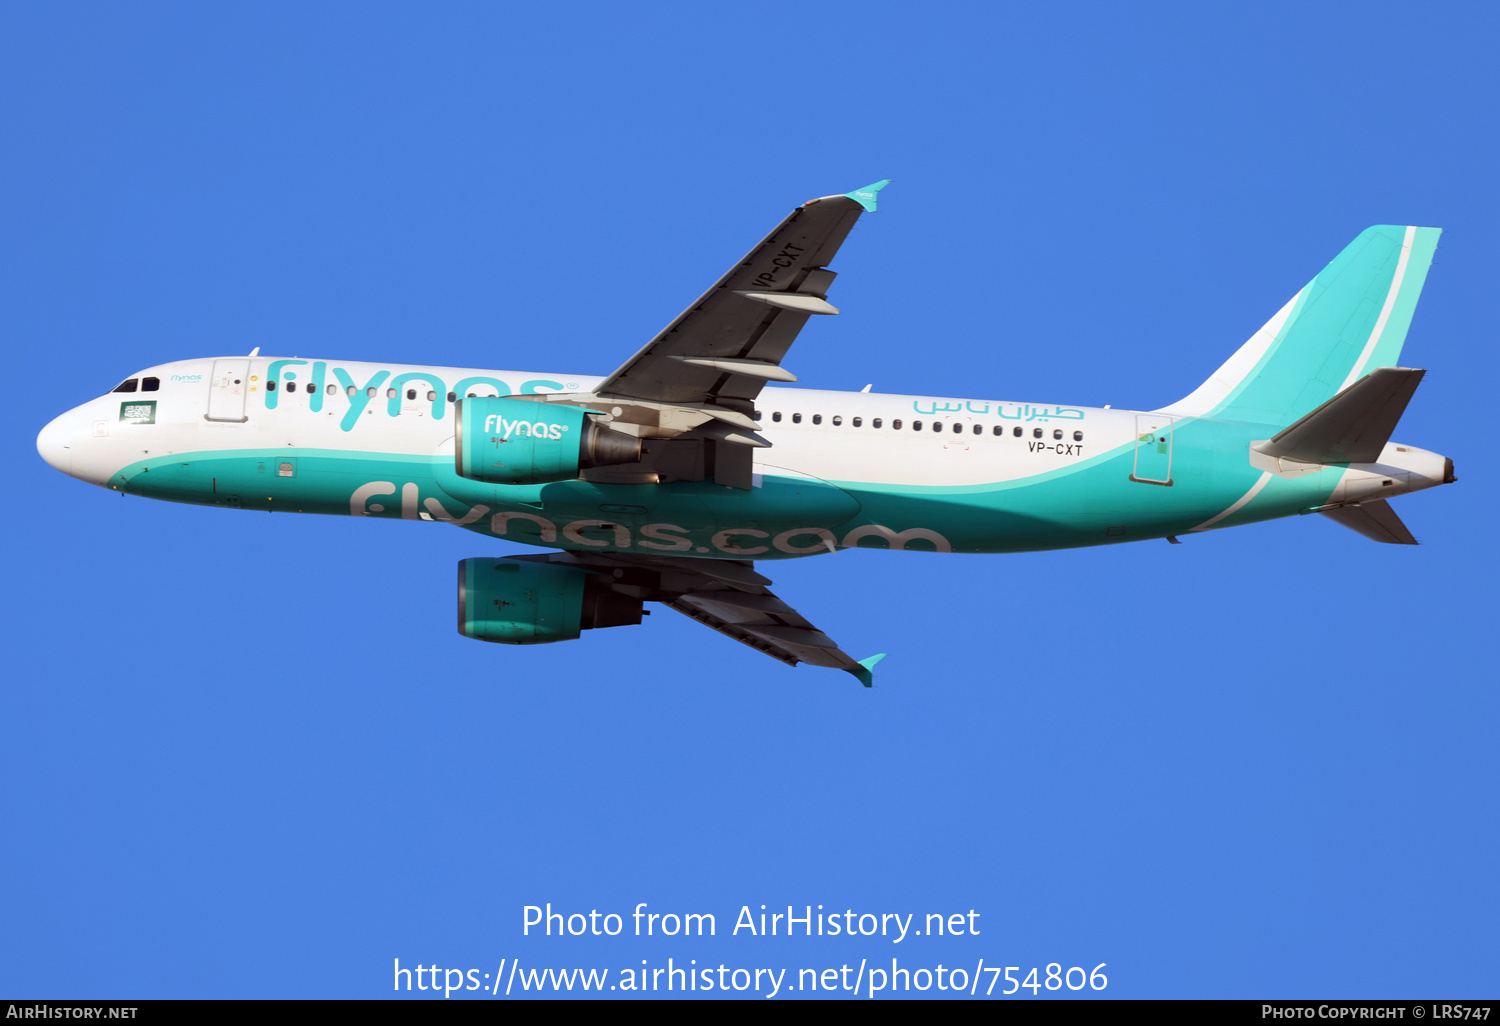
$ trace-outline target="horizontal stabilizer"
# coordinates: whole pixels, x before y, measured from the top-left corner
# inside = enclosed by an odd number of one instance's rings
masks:
[[[1312,464],[1376,463],[1426,371],[1418,369],[1387,367],[1373,371],[1269,440],[1255,445],[1256,451],[1274,458]]]
[[[1419,544],[1399,516],[1385,500],[1375,500],[1322,511],[1324,516],[1377,542],[1392,544],[1414,545]]]

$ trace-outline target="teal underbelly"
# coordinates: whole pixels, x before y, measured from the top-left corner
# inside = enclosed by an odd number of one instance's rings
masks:
[[[165,500],[259,510],[316,513],[450,523],[490,536],[528,544],[592,551],[746,559],[789,558],[854,547],[970,552],[1007,552],[1106,544],[1185,532],[1223,514],[1260,476],[1251,466],[1212,458],[1211,448],[1194,448],[1180,434],[1168,485],[1133,481],[1130,450],[1103,454],[1097,460],[1019,480],[964,487],[910,487],[822,481],[805,475],[765,473],[750,490],[731,489],[709,481],[660,485],[601,484],[576,480],[524,486],[489,485],[456,477],[450,457],[305,449],[221,451],[159,457],[130,465],[110,480],[126,492]],[[1322,501],[1338,478],[1336,468],[1296,481],[1274,480],[1224,524],[1288,514]]]

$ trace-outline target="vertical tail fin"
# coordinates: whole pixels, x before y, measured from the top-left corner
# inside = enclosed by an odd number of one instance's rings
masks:
[[[1180,416],[1200,416],[1284,426],[1304,416],[1376,368],[1396,365],[1441,232],[1434,228],[1381,225],[1365,230],[1192,394],[1162,411]]]

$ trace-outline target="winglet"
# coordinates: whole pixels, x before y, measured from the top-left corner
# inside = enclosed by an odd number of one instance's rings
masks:
[[[880,653],[857,662],[861,668],[860,670],[850,669],[846,671],[857,677],[866,688],[873,687],[873,667],[886,656],[886,653]]]
[[[876,211],[878,192],[891,183],[890,179],[885,179],[849,193],[845,196],[854,200],[862,205],[866,211],[872,213]]]

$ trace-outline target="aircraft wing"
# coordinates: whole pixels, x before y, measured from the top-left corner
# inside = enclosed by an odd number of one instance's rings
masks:
[[[597,396],[690,406],[703,405],[741,415],[740,427],[755,429],[749,417],[755,398],[767,381],[796,381],[779,363],[810,316],[838,314],[838,310],[827,302],[827,291],[836,274],[826,269],[862,212],[876,210],[876,195],[888,179],[849,194],[813,199],[800,206],[688,308],[595,389]]]
[[[578,567],[608,577],[611,589],[632,598],[658,602],[792,667],[800,663],[845,670],[870,688],[873,680],[872,668],[884,654],[858,661],[841,650],[834,641],[770,591],[771,581],[755,571],[751,562],[743,561],[567,551],[519,555],[507,558]]]

